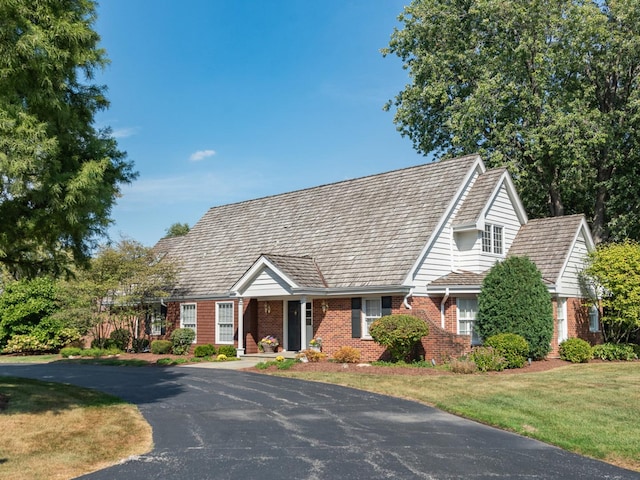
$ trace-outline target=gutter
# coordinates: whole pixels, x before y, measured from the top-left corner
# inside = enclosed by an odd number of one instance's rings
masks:
[[[450,295],[449,288],[447,287],[445,291],[445,294],[441,302],[440,308],[441,312],[441,327],[444,331],[445,329],[445,305]]]

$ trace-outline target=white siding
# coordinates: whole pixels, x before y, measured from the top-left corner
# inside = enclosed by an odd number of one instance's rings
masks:
[[[571,250],[566,266],[560,275],[559,286],[559,291],[563,296],[572,297],[581,297],[582,295],[579,280],[579,273],[584,269],[588,250],[582,228]]]
[[[291,294],[290,286],[285,282],[269,268],[265,268],[255,277],[245,291],[241,292],[243,296],[250,297],[256,297],[275,296]]]

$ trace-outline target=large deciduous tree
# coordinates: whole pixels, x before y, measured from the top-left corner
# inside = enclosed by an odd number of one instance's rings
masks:
[[[640,173],[640,1],[630,0],[414,0],[399,18],[404,27],[394,32],[385,54],[395,54],[403,60],[411,81],[388,106],[396,105],[395,122],[400,132],[410,138],[418,152],[449,156],[479,152],[490,166],[507,165],[514,176],[528,212],[537,217],[578,213],[587,213],[597,241],[627,237],[640,238],[640,190],[635,185]]]
[[[71,261],[84,261],[110,222],[110,212],[122,184],[134,179],[135,173],[123,152],[119,151],[109,129],[99,130],[94,123],[96,113],[108,107],[104,86],[92,84],[93,74],[107,63],[105,51],[98,46],[99,37],[92,27],[95,21],[95,3],[90,0],[5,0],[0,3],[0,219],[0,262],[15,276],[34,276],[44,272],[57,274],[65,270]]]

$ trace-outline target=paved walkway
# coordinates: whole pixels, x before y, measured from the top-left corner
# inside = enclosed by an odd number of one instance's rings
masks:
[[[75,384],[108,392],[138,405],[154,432],[154,449],[149,453],[84,477],[93,480],[110,480],[115,478],[148,479],[250,479],[263,478],[286,479],[528,479],[640,479],[640,474],[582,457],[536,441],[453,416],[417,403],[337,386],[225,369],[192,367],[140,368],[61,364],[0,365],[0,375],[19,376]]]

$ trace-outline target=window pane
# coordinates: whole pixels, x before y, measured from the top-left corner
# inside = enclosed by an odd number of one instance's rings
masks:
[[[483,230],[482,237],[482,251],[485,252],[491,252],[491,225],[485,225],[484,232]]]
[[[216,323],[217,331],[217,342],[232,343],[233,341],[234,317],[233,319],[234,311],[234,304],[231,302],[218,302],[217,307]]]
[[[187,328],[196,329],[196,304],[187,304],[181,306],[181,322],[183,328]]]
[[[493,241],[493,253],[498,254],[502,254],[502,227],[498,226],[494,226],[493,229],[494,236]]]
[[[381,299],[365,299],[365,310],[364,312],[365,318],[362,335],[364,337],[370,337],[369,330],[370,325],[377,319],[382,316],[382,312]]]

